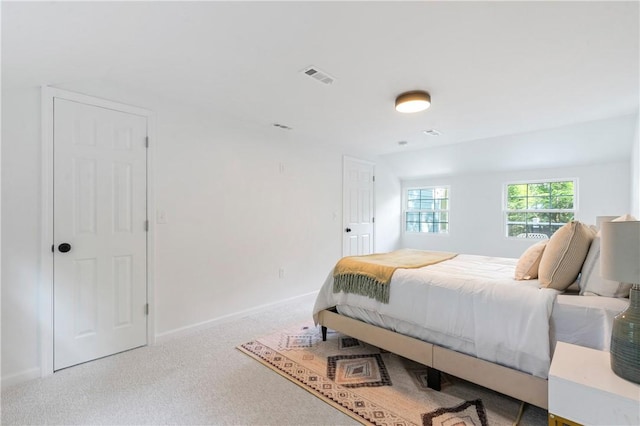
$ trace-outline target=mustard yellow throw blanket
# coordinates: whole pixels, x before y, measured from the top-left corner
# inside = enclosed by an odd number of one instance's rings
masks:
[[[454,257],[458,254],[446,252],[436,252],[408,249],[403,249],[392,252],[360,256],[351,256],[342,258],[337,264],[334,270],[334,284],[333,291],[337,293],[342,291],[370,297],[384,303],[389,303],[390,281],[395,270],[399,268],[407,269],[418,268],[438,263]]]

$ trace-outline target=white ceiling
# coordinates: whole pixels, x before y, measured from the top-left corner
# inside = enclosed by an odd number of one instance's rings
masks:
[[[42,85],[71,85],[75,82],[102,82],[158,94],[167,98],[226,113],[309,142],[342,145],[345,151],[365,149],[375,155],[531,131],[632,113],[639,108],[639,2],[425,2],[254,2],[20,3],[2,2],[2,89]],[[428,90],[432,96],[432,108],[409,116],[394,111],[395,95],[413,89]],[[336,77],[333,85],[322,85],[299,72],[312,64]],[[443,136],[427,137],[421,130],[437,128]],[[291,131],[272,128],[274,122],[293,127]],[[403,139],[410,143],[404,148],[396,144]]]

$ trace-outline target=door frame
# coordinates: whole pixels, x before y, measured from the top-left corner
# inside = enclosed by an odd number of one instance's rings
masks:
[[[147,302],[149,306],[149,313],[147,317],[147,345],[153,345],[155,341],[155,323],[154,294],[155,272],[155,221],[150,219],[154,216],[155,208],[154,173],[155,115],[152,111],[145,109],[48,86],[41,86],[41,99],[42,180],[41,221],[41,256],[38,305],[38,314],[40,350],[40,363],[41,377],[52,375],[54,371],[53,276],[53,253],[51,248],[54,244],[53,237],[53,211],[54,181],[53,177],[54,155],[53,144],[54,114],[54,99],[58,98],[90,105],[143,116],[147,118],[147,132],[150,142],[147,152],[147,218],[149,225],[147,236]]]
[[[372,253],[375,253],[375,245],[376,224],[375,220],[376,214],[376,189],[375,180],[376,164],[373,162],[346,155],[343,155],[342,166],[342,215],[341,234],[342,256],[347,256],[344,252],[345,242],[345,230],[346,204],[345,197],[347,196],[346,189],[346,181],[345,177],[347,161],[350,161],[368,165],[372,167],[372,173],[374,178],[372,184],[372,213],[373,217],[372,230]]]

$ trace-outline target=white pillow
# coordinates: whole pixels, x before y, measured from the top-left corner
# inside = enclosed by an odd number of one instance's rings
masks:
[[[579,283],[580,291],[580,295],[593,296],[615,297],[620,298],[628,297],[631,286],[631,284],[622,283],[602,278],[600,274],[600,235],[597,235],[592,242],[581,271],[581,277]]]

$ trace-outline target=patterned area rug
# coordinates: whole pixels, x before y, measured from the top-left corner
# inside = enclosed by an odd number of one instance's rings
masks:
[[[520,402],[508,397],[448,375],[442,375],[442,390],[438,392],[427,387],[427,368],[422,365],[336,332],[329,331],[326,343],[322,341],[320,329],[311,323],[292,327],[269,336],[243,344],[237,348],[336,408],[365,424],[401,426],[405,425],[464,426],[512,425],[518,416]],[[547,425],[547,411],[526,404],[520,426]]]

